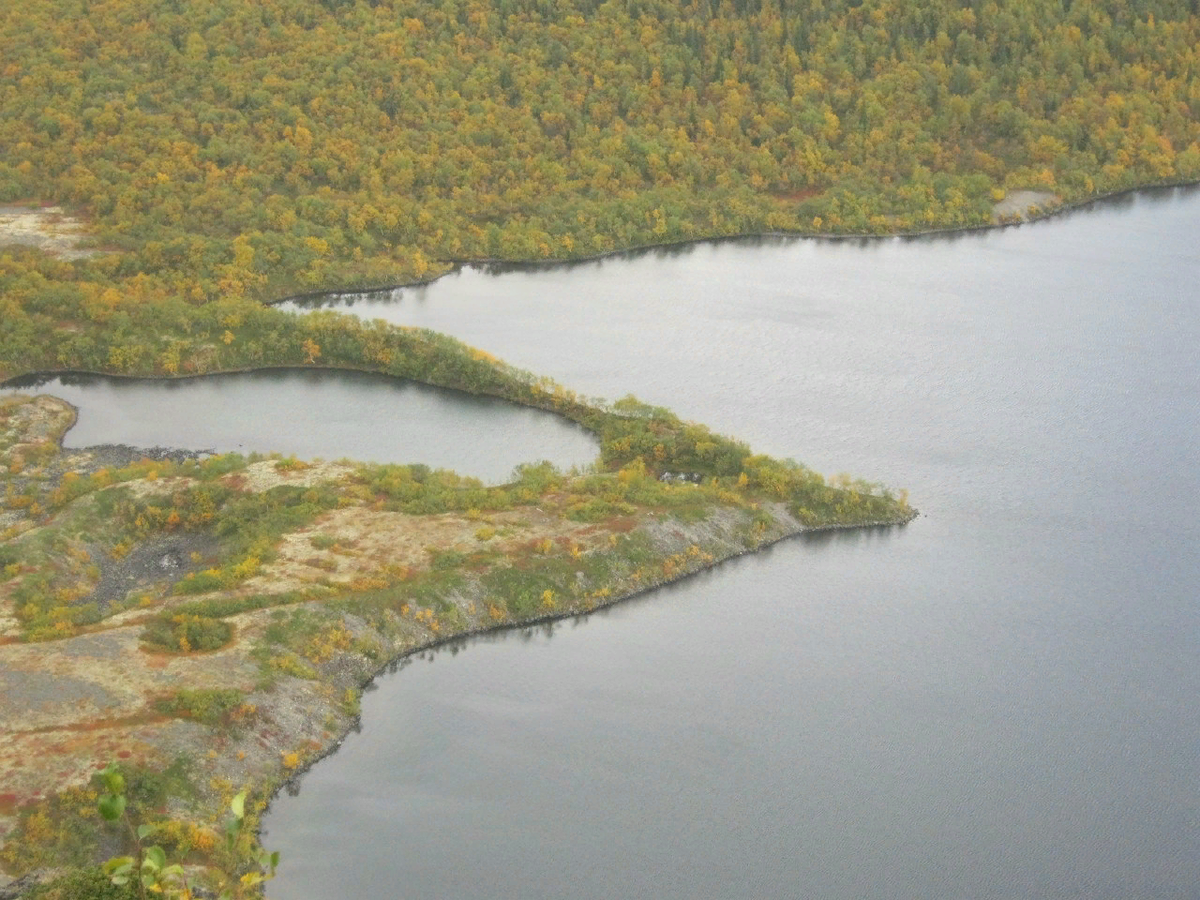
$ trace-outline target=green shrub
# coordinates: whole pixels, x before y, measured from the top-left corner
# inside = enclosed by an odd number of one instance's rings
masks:
[[[173,592],[180,595],[186,595],[206,593],[218,590],[225,586],[225,579],[221,572],[215,569],[198,572],[190,573],[174,585]]]
[[[239,706],[245,698],[244,692],[236,689],[181,689],[171,697],[156,702],[156,708],[165,715],[190,719],[206,725],[216,725],[225,721],[228,713]]]
[[[179,613],[157,617],[146,625],[141,636],[143,642],[155,648],[172,652],[209,651],[223,647],[232,639],[233,627],[227,622],[202,616]]]
[[[182,604],[176,608],[175,612],[209,618],[220,618],[269,607],[285,606],[305,602],[314,598],[311,593],[303,591],[291,591],[277,594],[260,594],[238,597],[214,597],[190,601]]]
[[[12,546],[0,546],[0,571],[8,566],[18,564],[20,558],[20,554],[17,548]],[[0,581],[4,577],[0,576]]]
[[[436,570],[453,570],[461,568],[468,560],[468,555],[460,551],[450,550],[440,550],[432,553],[432,567]]]
[[[34,888],[27,896],[28,900],[133,900],[138,896],[133,882],[120,886],[114,885],[109,878],[98,867],[78,870],[59,877],[48,883]]]
[[[320,533],[310,536],[310,542],[311,546],[319,550],[328,550],[336,546],[338,542],[336,538],[331,535]]]
[[[622,515],[633,515],[636,511],[636,507],[631,504],[621,501],[613,501],[597,497],[572,505],[566,512],[567,517],[576,521],[591,522],[601,521],[610,517]]]
[[[201,477],[207,480],[216,478],[244,468],[247,464],[247,459],[240,454],[234,452],[206,458],[200,463],[199,468]]]

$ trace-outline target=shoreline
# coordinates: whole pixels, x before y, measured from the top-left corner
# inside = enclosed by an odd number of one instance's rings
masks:
[[[610,597],[586,609],[567,610],[464,631],[436,639],[405,649],[378,665],[358,686],[364,691],[382,675],[396,671],[406,659],[486,635],[555,625],[561,622],[585,618],[595,613],[642,598],[647,598],[662,588],[685,582],[752,555],[768,550],[781,543],[806,536],[844,531],[864,531],[903,528],[921,516],[919,509],[911,508],[908,514],[891,520],[880,520],[854,524],[837,524],[810,526],[799,524],[793,529],[774,534],[757,544],[716,557],[693,568]],[[282,791],[299,789],[302,776],[323,760],[335,754],[351,733],[360,730],[362,722],[361,714],[356,714],[341,732],[297,767],[269,787],[262,814],[268,812]]]
[[[1035,215],[1008,222],[994,221],[979,225],[882,233],[846,233],[832,234],[798,231],[741,232],[736,234],[682,239],[649,244],[643,244],[575,257],[542,259],[456,258],[434,261],[450,268],[432,277],[342,290],[335,288],[290,293],[278,298],[260,301],[267,306],[278,306],[286,303],[335,297],[351,297],[427,286],[469,267],[492,267],[528,271],[583,265],[627,255],[649,254],[659,250],[682,250],[703,244],[720,244],[759,239],[810,240],[833,243],[857,242],[878,242],[892,240],[913,241],[927,238],[968,236],[1035,224],[1133,195],[1181,189],[1200,189],[1200,179],[1185,179],[1125,188],[1072,201],[1062,201],[1042,209]]]
[[[215,786],[221,780],[250,789],[253,833],[261,840],[261,820],[282,791],[298,790],[304,773],[332,754],[364,723],[357,700],[380,676],[399,669],[412,657],[490,634],[540,627],[545,628],[652,595],[660,589],[696,577],[789,540],[829,532],[902,528],[921,515],[914,508],[897,517],[850,524],[803,526],[778,503],[762,503],[760,510],[718,508],[708,519],[698,522],[667,516],[640,517],[635,532],[652,536],[654,572],[666,560],[683,558],[687,544],[700,540],[710,553],[690,556],[682,569],[640,581],[628,572],[619,576],[611,595],[595,601],[575,599],[559,609],[493,623],[485,620],[444,636],[425,630],[423,639],[368,622],[349,610],[338,614],[358,638],[376,639],[383,653],[375,655],[365,652],[358,643],[335,654],[327,663],[316,667],[317,676],[280,675],[272,686],[255,688],[245,699],[260,706],[254,727],[233,734],[217,726],[188,722],[162,748],[168,754],[183,741],[195,758],[192,776],[197,784]],[[276,609],[302,613],[322,608],[327,599],[320,598],[233,615],[229,620],[237,631],[258,628]],[[14,877],[0,872],[0,898],[7,889],[25,890],[54,877],[61,872],[34,868]],[[171,818],[202,823],[226,806],[205,790],[189,813],[178,809]],[[80,635],[84,642],[141,627],[138,619]],[[755,512],[766,514],[772,523],[750,543],[743,535]],[[478,599],[482,585],[475,582],[457,596]],[[348,707],[351,691],[356,698]]]

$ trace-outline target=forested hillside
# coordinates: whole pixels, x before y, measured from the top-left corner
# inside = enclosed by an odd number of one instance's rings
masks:
[[[186,337],[186,310],[213,300],[263,299],[298,290],[427,277],[452,259],[570,257],[641,244],[751,231],[884,232],[982,224],[1005,188],[1046,188],[1069,200],[1140,184],[1200,178],[1200,0],[931,0],[918,4],[881,0],[489,0],[23,0],[0,10],[0,203],[61,203],[87,220],[96,246],[116,252],[68,264],[9,249],[0,254],[0,297],[7,335],[0,339],[0,374],[45,364],[49,348],[29,345],[65,328],[110,332],[114,322],[140,333]],[[172,325],[141,322],[144,309],[169,301],[180,304]],[[162,345],[133,367],[115,359],[109,368],[167,372]],[[58,365],[97,363],[58,347]],[[237,313],[215,333],[237,335]]]

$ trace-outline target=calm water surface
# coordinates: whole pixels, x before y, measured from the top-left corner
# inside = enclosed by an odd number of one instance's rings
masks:
[[[1167,898],[1200,897],[1200,466],[1200,194],[1176,191],[1127,199],[1023,228],[943,239],[856,242],[772,241],[714,244],[539,271],[463,271],[431,286],[328,304],[448,332],[591,395],[637,395],[750,441],[755,448],[908,488],[925,515],[904,529],[795,540],[648,597],[558,628],[472,641],[385,676],[363,702],[363,729],[271,808],[265,841],[286,860],[270,895],[283,900],[376,896],[468,898]]]
[[[86,376],[20,379],[1,389],[0,394],[17,391],[50,393],[74,404],[80,410],[77,423],[64,438],[66,448],[80,448],[103,443],[209,449],[218,452],[278,452],[306,459],[347,457],[362,461],[390,463],[422,463],[497,483],[508,480],[515,465],[547,458],[565,468],[590,465],[598,456],[598,444],[590,434],[572,423],[551,414],[505,402],[364,373],[309,370],[272,370],[167,381]]]

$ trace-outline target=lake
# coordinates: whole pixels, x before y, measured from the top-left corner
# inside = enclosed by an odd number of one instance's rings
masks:
[[[546,459],[565,469],[590,466],[598,457],[599,442],[582,428],[553,414],[503,401],[367,373],[292,369],[278,369],[169,380],[124,378],[90,375],[34,376],[11,380],[0,392],[42,392],[61,397],[79,408],[78,422],[64,436],[64,447],[75,449],[106,443],[244,453],[284,453],[304,459],[349,457],[362,462],[421,463],[498,484],[509,480],[516,465]]]
[[[379,896],[479,898],[1158,898],[1195,896],[1200,880],[1200,465],[1200,193],[1176,189],[1129,196],[1017,229],[911,240],[756,240],[714,243],[542,269],[466,269],[426,287],[311,303],[444,331],[592,396],[637,395],[749,441],[755,449],[907,488],[924,515],[904,529],[797,539],[609,611],[558,627],[471,641],[406,664],[363,699],[363,730],[303,777],[298,796],[280,796],[265,821],[265,842],[285,859],[269,895],[284,900]]]
[[[904,528],[803,536],[584,619],[461,642],[407,661],[363,698],[362,730],[272,804],[263,841],[285,860],[268,896],[283,900],[343,897],[546,898],[854,898],[1175,898],[1196,896],[1200,878],[1200,465],[1200,191],[1143,192],[1021,228],[943,237],[849,241],[766,239],[709,243],[547,268],[467,268],[426,287],[305,302],[444,331],[585,394],[615,398],[630,392],[751,443],[754,449],[908,489],[923,516]],[[169,382],[64,379],[42,387],[82,407],[68,445],[119,442],[429,463],[500,481],[516,462],[547,456],[564,465],[590,462],[596,443],[574,426],[537,411],[360,374],[283,371]],[[517,443],[493,453],[498,434]]]

